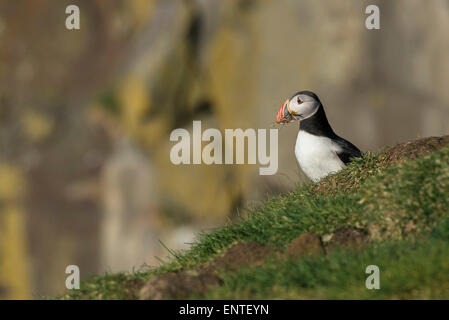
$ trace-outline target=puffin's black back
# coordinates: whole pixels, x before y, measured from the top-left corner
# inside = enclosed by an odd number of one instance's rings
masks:
[[[327,119],[323,106],[322,106],[321,101],[319,107],[315,114],[311,117],[304,120],[300,121],[300,127],[299,129],[309,133],[316,136],[322,136],[330,138],[334,138],[336,136]]]

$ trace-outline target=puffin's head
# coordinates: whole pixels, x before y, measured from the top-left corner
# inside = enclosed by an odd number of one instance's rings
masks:
[[[318,110],[321,104],[321,103],[318,97],[315,93],[308,91],[300,91],[294,95],[289,99],[286,100],[279,110],[277,114],[276,123],[280,123],[285,124],[290,123],[297,120],[304,120],[314,115]]]

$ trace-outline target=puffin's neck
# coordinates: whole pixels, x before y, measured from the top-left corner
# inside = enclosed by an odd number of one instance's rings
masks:
[[[324,110],[324,108],[321,103],[316,113],[312,116],[304,120],[300,121],[300,131],[304,131],[313,135],[320,136],[331,137],[335,136],[335,134],[329,123]]]

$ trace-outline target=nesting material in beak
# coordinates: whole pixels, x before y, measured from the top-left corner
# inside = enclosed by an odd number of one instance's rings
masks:
[[[285,124],[289,123],[294,120],[294,118],[291,114],[288,109],[289,100],[287,99],[278,111],[276,119],[276,123],[280,123]]]

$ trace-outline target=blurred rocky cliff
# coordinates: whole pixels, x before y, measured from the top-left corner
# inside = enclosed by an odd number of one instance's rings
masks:
[[[449,132],[449,37],[449,2],[444,0],[357,1],[303,0],[116,0],[74,0],[0,1],[0,296],[9,298],[30,297],[64,290],[66,265],[80,265],[82,276],[109,271],[127,270],[144,263],[155,263],[154,257],[167,255],[159,241],[172,249],[192,240],[192,233],[218,225],[244,212],[243,208],[256,204],[269,195],[293,188],[302,179],[293,152],[297,126],[281,128],[279,134],[279,172],[273,176],[258,176],[258,165],[176,166],[170,162],[170,132],[177,127],[191,130],[192,120],[202,120],[203,128],[271,128],[277,110],[284,100],[300,89],[314,90],[320,96],[335,130],[364,150],[376,150],[380,147],[420,136],[439,135]],[[77,3],[81,12],[81,30],[70,31],[65,28],[65,7]],[[381,9],[381,30],[365,29],[365,7],[376,3]]]

